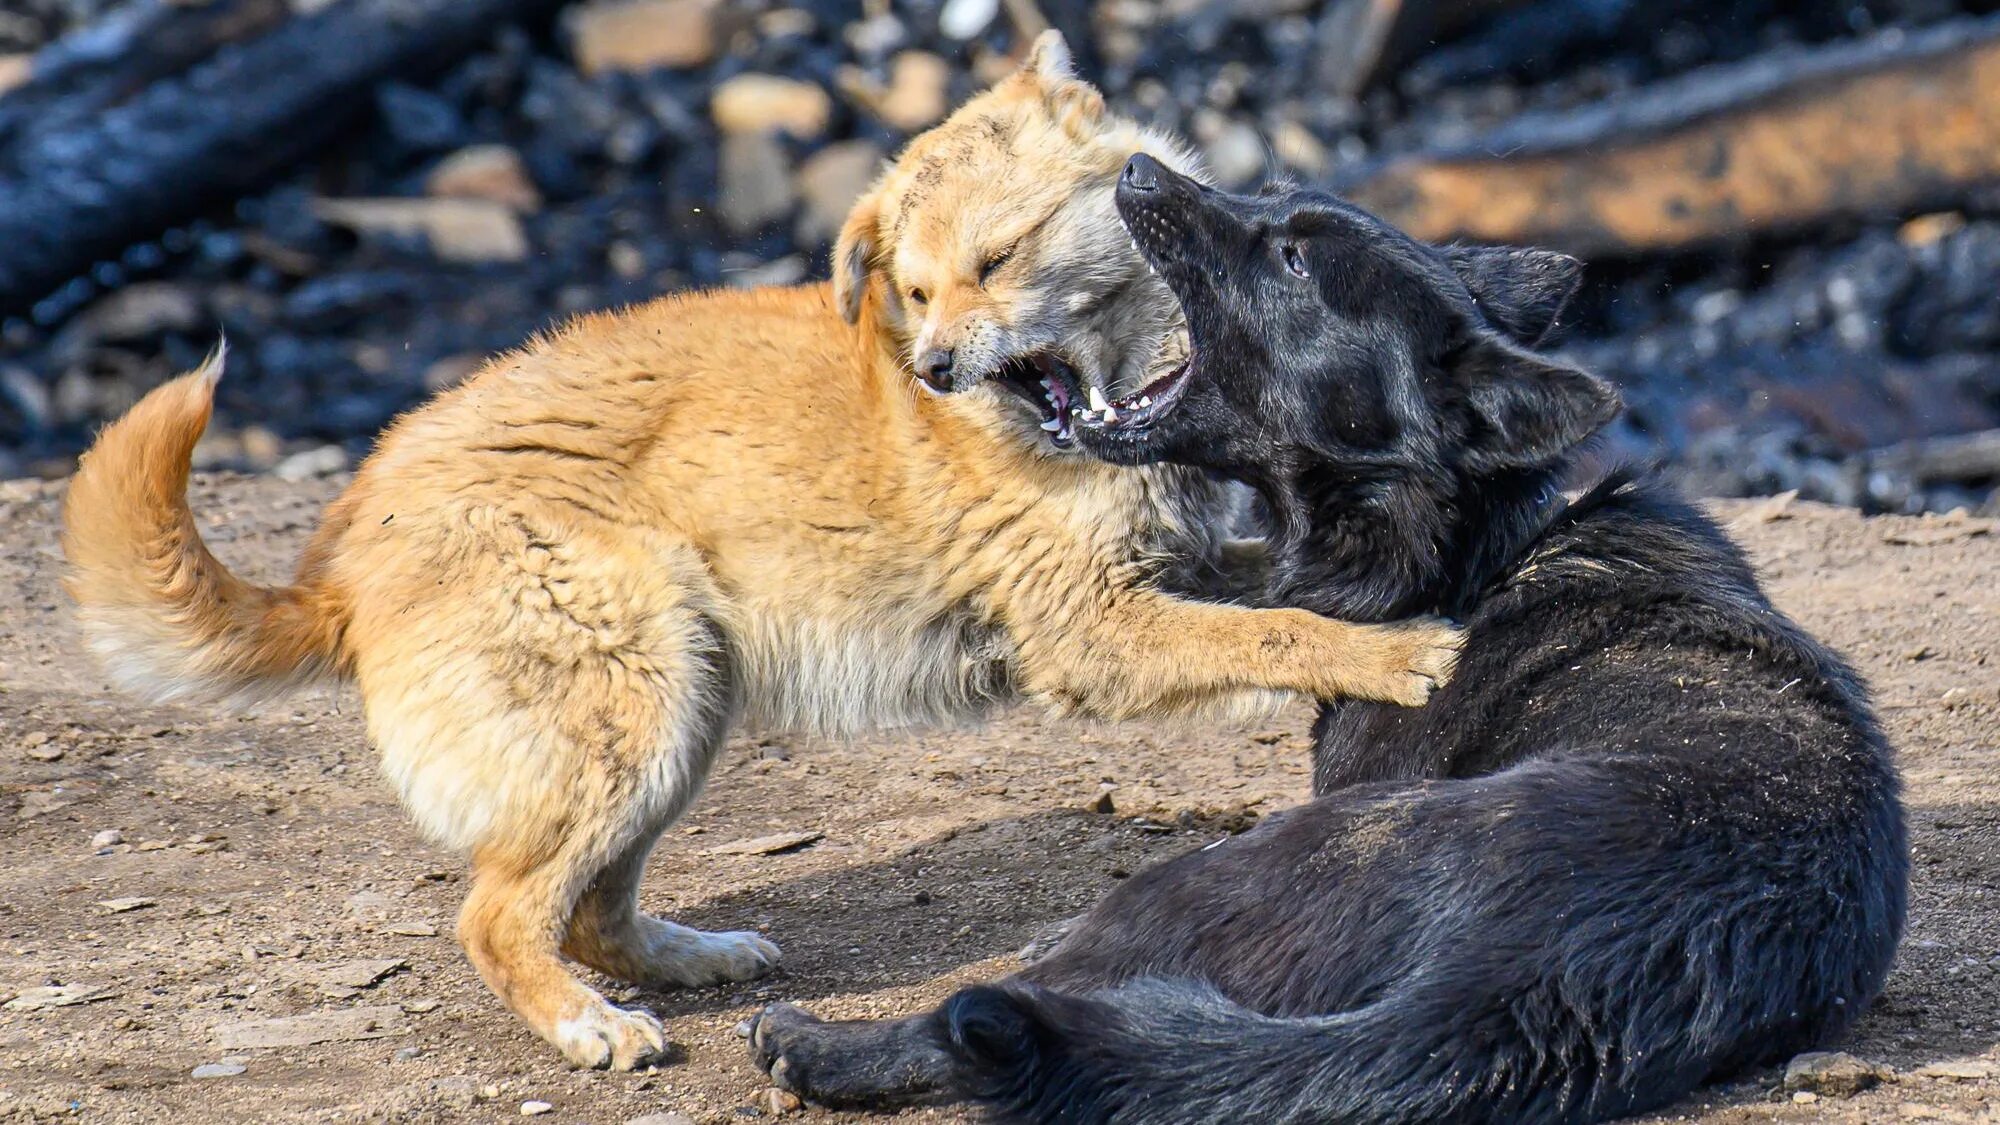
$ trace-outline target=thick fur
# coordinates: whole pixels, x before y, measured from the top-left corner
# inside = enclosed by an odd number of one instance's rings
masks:
[[[1567,452],[1617,410],[1608,386],[1522,347],[1546,334],[1576,278],[1575,262],[1536,252],[1436,250],[1328,197],[1284,190],[1257,199],[1216,195],[1141,158],[1119,201],[1136,239],[1187,307],[1195,356],[1177,408],[1138,430],[1085,430],[1085,440],[1123,461],[1167,457],[1236,474],[1258,485],[1284,532],[1273,561],[1279,598],[1356,618],[1447,611],[1466,620],[1469,654],[1453,682],[1418,711],[1329,704],[1316,725],[1316,800],[1240,836],[1139,873],[1078,922],[1051,953],[1006,983],[962,991],[936,1011],[899,1022],[826,1024],[789,1005],[767,1009],[753,1029],[753,1055],[776,1079],[812,1097],[850,1105],[972,1098],[1008,1122],[1214,1123],[1589,1122],[1662,1106],[1703,1083],[1834,1039],[1878,993],[1903,926],[1908,862],[1897,775],[1854,673],[1770,605],[1741,555],[1706,517],[1656,483],[1616,476],[1568,504],[1553,489]]]
[[[639,876],[655,838],[693,802],[733,721],[842,734],[893,724],[966,721],[1019,696],[1093,716],[1246,710],[1283,691],[1420,701],[1449,668],[1456,639],[1437,625],[1352,626],[1295,610],[1254,610],[1175,599],[1157,587],[1163,556],[1213,557],[1213,489],[1187,468],[1125,470],[1054,450],[1026,401],[988,385],[945,397],[920,392],[905,367],[914,340],[888,293],[894,270],[871,259],[999,224],[1000,200],[1036,200],[1042,232],[1017,243],[1006,292],[993,298],[1011,321],[1051,324],[1065,350],[1110,357],[1094,377],[1146,366],[1161,339],[1113,339],[1035,279],[1063,284],[1122,255],[1126,278],[1149,279],[1107,209],[1119,165],[1150,140],[1127,123],[1068,112],[1091,91],[1061,71],[1059,42],[910,149],[860,213],[892,205],[901,225],[861,224],[884,241],[837,285],[694,294],[580,319],[486,368],[394,425],[327,513],[291,586],[265,590],[233,578],[203,547],[184,497],[190,452],[206,421],[220,360],[151,394],[105,433],[79,469],[66,510],[69,580],[88,639],[120,682],[156,699],[249,697],[325,674],[354,679],[386,775],[429,836],[470,856],[474,875],[457,934],[487,984],[576,1064],[627,1068],[660,1056],[661,1026],[649,1014],[613,1008],[562,965],[563,956],[628,982],[697,986],[757,976],[777,962],[778,948],[757,933],[703,934],[636,911]],[[1098,292],[1092,306],[1173,301],[1151,280]],[[1112,226],[1113,246],[1080,237],[1094,215]]]

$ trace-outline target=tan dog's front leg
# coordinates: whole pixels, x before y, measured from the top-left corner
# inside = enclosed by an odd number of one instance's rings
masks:
[[[1179,600],[1149,589],[1121,590],[1110,604],[1045,622],[1021,647],[1029,686],[1093,716],[1117,718],[1192,708],[1221,695],[1255,689],[1293,691],[1324,699],[1355,698],[1418,706],[1450,677],[1462,640],[1459,630],[1438,619],[1419,619],[1391,624],[1356,624],[1293,609],[1254,609]]]

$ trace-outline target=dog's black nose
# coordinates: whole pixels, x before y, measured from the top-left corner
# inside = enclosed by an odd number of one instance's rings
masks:
[[[934,389],[942,392],[951,390],[954,383],[953,371],[955,360],[955,350],[934,348],[925,353],[921,360],[919,372],[924,381]]]
[[[1122,178],[1124,185],[1133,190],[1148,192],[1158,190],[1160,165],[1155,159],[1143,153],[1132,155],[1123,169]]]

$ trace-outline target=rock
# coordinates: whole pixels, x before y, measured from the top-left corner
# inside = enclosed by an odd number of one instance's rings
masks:
[[[1110,814],[1115,812],[1115,805],[1112,794],[1117,786],[1106,784],[1100,786],[1098,793],[1087,803],[1086,808],[1093,813]]]
[[[696,1125],[695,1120],[687,1114],[676,1112],[648,1113],[628,1120],[623,1125]]]
[[[1230,121],[1221,126],[1205,144],[1207,160],[1218,181],[1232,187],[1248,184],[1260,178],[1266,170],[1267,154],[1263,141],[1253,126],[1239,121]]]
[[[330,1042],[362,1041],[388,1037],[406,1031],[400,1007],[384,1005],[363,1007],[266,1020],[245,1021],[215,1026],[213,1031],[218,1044],[225,1049],[253,1049],[307,1046]]]
[[[767,1116],[779,1116],[798,1111],[803,1105],[800,1098],[789,1091],[774,1087],[762,1091],[754,1104]]]
[[[726,226],[737,234],[749,234],[789,214],[795,201],[785,153],[776,138],[767,133],[744,133],[724,136],[721,145],[717,208]]]
[[[1965,1081],[1978,1081],[1993,1077],[1996,1068],[1991,1064],[1980,1060],[1969,1059],[1932,1063],[1916,1069],[1913,1073],[1919,1077]]]
[[[0,54],[0,96],[26,83],[32,75],[33,67],[33,53],[16,53]]]
[[[841,140],[813,153],[798,169],[798,194],[804,198],[804,206],[798,215],[798,240],[807,247],[834,240],[855,202],[882,171],[882,149],[870,140]]]
[[[487,200],[525,213],[538,210],[542,204],[541,195],[518,152],[510,146],[499,144],[481,144],[460,149],[441,159],[425,179],[425,190],[432,197]]]
[[[743,73],[718,84],[711,98],[711,115],[717,127],[727,134],[749,134],[782,131],[799,140],[815,140],[825,132],[831,116],[832,104],[828,93],[815,83],[756,73]]]
[[[465,122],[451,102],[431,91],[392,80],[382,85],[376,91],[377,108],[389,136],[409,153],[430,153],[449,149],[464,140],[468,130]]]
[[[739,855],[767,855],[784,853],[801,849],[823,838],[823,832],[807,830],[781,833],[727,843],[708,850],[708,854],[720,856]]]
[[[425,1014],[437,1010],[441,1005],[440,1001],[433,999],[421,999],[407,1002],[401,1005],[403,1011],[414,1014]]]
[[[272,474],[282,480],[295,483],[343,471],[347,466],[349,458],[340,446],[325,445],[286,457],[273,467]]]
[[[437,257],[448,262],[470,263],[523,260],[529,251],[526,235],[515,212],[507,206],[485,199],[432,198],[360,198],[319,200],[314,212],[326,221],[349,228],[364,237],[423,238]]]
[[[91,847],[96,848],[103,848],[112,847],[124,842],[123,833],[116,829],[106,829],[95,834],[91,840]]]
[[[359,960],[330,964],[298,966],[292,974],[301,981],[316,986],[324,993],[335,998],[344,999],[357,995],[359,991],[372,987],[388,976],[407,968],[407,961],[400,958],[389,959]]]
[[[157,905],[157,900],[149,897],[124,897],[98,901],[96,905],[109,913],[115,914],[131,912]]]
[[[414,1060],[420,1057],[422,1053],[422,1048],[414,1046],[409,1046],[398,1049],[392,1057],[394,1061],[404,1062]]]
[[[437,935],[438,929],[436,925],[428,922],[411,922],[406,921],[391,924],[383,928],[386,933],[402,936],[423,937],[433,937]]]
[[[522,1102],[519,1108],[520,1116],[535,1116],[542,1115],[552,1112],[554,1107],[551,1103],[539,1100],[531,1100]]]
[[[998,15],[1000,8],[1000,0],[946,0],[939,14],[939,30],[948,37],[959,40],[970,40],[984,31]]]
[[[86,985],[57,985],[25,989],[4,1004],[6,1010],[29,1012],[53,1008],[75,1006],[113,998],[118,994],[110,990]]]
[[[483,1099],[481,1085],[477,1079],[467,1075],[453,1075],[435,1080],[431,1085],[431,1091],[448,1104],[461,1108],[469,1108]]]
[[[568,25],[574,57],[584,74],[595,75],[610,71],[642,71],[658,68],[688,68],[708,64],[716,52],[715,4],[708,0],[596,0],[573,9]]]
[[[24,745],[24,755],[30,759],[47,763],[61,760],[66,754],[66,748],[50,742],[36,742],[31,739]]]
[[[900,52],[892,62],[888,87],[875,108],[885,122],[904,132],[916,132],[942,119],[948,110],[949,65],[936,54],[915,50]]]
[[[1889,1068],[1844,1052],[1808,1052],[1795,1057],[1786,1066],[1782,1085],[1786,1090],[1835,1097],[1851,1097],[1893,1077],[1893,1073]]]
[[[126,285],[110,293],[90,307],[66,333],[94,342],[127,342],[142,341],[163,332],[191,332],[205,325],[201,301],[195,291],[179,283],[164,281],[143,281]]]
[[[232,1077],[246,1073],[248,1066],[239,1062],[224,1062],[195,1066],[190,1075],[197,1079]]]

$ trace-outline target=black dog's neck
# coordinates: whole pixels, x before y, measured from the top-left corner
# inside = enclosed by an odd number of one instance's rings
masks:
[[[1491,584],[1525,554],[1560,510],[1559,467],[1478,474],[1462,471],[1442,480],[1404,474],[1355,474],[1309,465],[1275,480],[1251,481],[1270,505],[1274,524],[1275,601],[1352,621],[1387,621],[1423,614],[1465,616]]]

